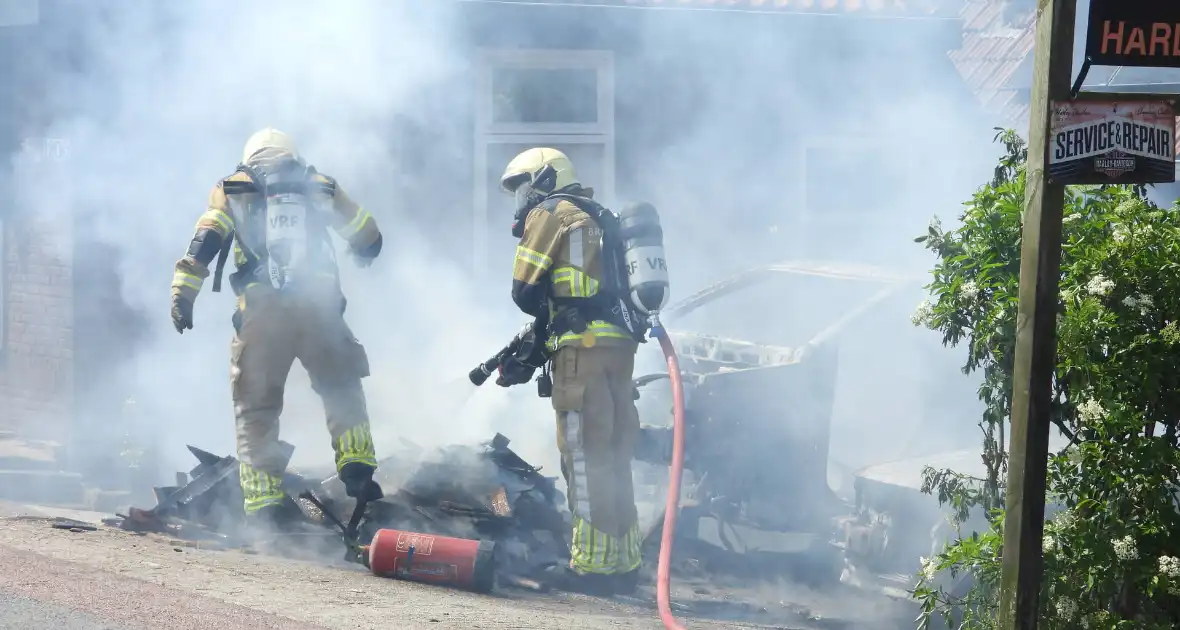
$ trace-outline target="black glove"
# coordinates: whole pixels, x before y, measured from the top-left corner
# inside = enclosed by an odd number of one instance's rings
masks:
[[[502,387],[509,387],[529,382],[535,373],[536,367],[525,363],[515,357],[510,357],[502,363],[498,369],[499,375],[495,383]]]
[[[193,328],[193,302],[179,293],[172,296],[171,317],[173,323],[178,333],[183,334],[184,330]]]
[[[368,267],[379,254],[382,248],[383,242],[383,236],[379,233],[375,241],[369,246],[362,250],[354,251],[354,258],[358,266],[363,267]]]
[[[372,478],[376,468],[363,463],[353,462],[342,467],[338,476],[345,486],[346,494],[360,501],[373,501],[383,498],[383,492],[380,486]]]

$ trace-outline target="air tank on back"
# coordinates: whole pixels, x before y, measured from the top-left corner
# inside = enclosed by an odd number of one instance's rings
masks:
[[[669,278],[666,264],[662,230],[656,209],[648,202],[639,202],[626,205],[619,214],[620,232],[631,300],[635,306],[648,315],[657,312],[665,306],[669,299]]]

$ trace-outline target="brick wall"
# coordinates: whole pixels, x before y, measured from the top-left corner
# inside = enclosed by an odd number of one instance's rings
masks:
[[[2,299],[4,329],[0,349],[0,428],[8,428],[27,438],[48,439],[67,444],[72,421],[74,381],[72,247],[62,247],[72,239],[68,225],[14,217],[4,222],[2,250],[4,289]]]

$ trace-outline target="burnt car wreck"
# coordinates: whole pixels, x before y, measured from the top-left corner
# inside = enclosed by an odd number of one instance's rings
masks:
[[[842,329],[908,284],[910,279],[872,269],[791,263],[755,269],[711,286],[663,312],[680,359],[686,395],[685,478],[672,568],[679,580],[757,579],[787,577],[818,588],[838,583],[846,567],[846,554],[863,518],[852,503],[837,497],[827,483],[832,413],[839,367],[837,338]],[[354,552],[371,544],[378,531],[387,529],[493,543],[496,584],[545,591],[545,569],[568,563],[569,513],[556,476],[548,477],[510,449],[508,437],[498,434],[484,444],[449,446],[427,452],[412,445],[379,463],[378,479],[387,494],[350,519],[356,507],[335,476],[288,472],[284,481],[290,497],[291,532],[320,537],[325,557],[338,561],[345,546]],[[248,545],[236,459],[190,447],[198,466],[178,475],[175,486],[155,488],[157,505],[149,510],[129,509],[119,523],[125,529],[216,541],[227,546]],[[671,408],[664,372],[635,378],[635,394],[643,423],[636,455],[636,491],[646,532],[645,565],[654,574],[672,441]],[[792,281],[789,288],[773,288],[775,297],[805,293],[795,284],[811,282],[827,296],[833,284],[849,287],[823,314],[801,309],[802,318],[771,311],[772,324],[750,323],[759,335],[796,337],[791,347],[729,337],[688,332],[689,327],[716,328],[715,322],[693,323],[693,318],[721,299],[732,321],[733,302],[783,278]],[[819,331],[799,337],[798,330]]]
[[[838,498],[827,483],[832,412],[838,367],[838,333],[907,284],[910,279],[876,269],[800,263],[784,263],[751,270],[707,288],[668,309],[663,316],[675,328],[691,314],[717,300],[762,287],[782,279],[812,281],[812,288],[830,293],[833,281],[846,286],[835,320],[825,314],[770,326],[751,321],[748,327],[768,335],[799,338],[798,329],[820,329],[790,347],[687,332],[669,332],[680,356],[686,396],[685,454],[686,481],[677,528],[677,555],[697,559],[714,572],[767,577],[784,575],[818,588],[838,583],[845,568],[848,522],[856,520],[854,506]],[[643,425],[636,460],[662,465],[670,462],[672,435],[669,413],[664,423]],[[644,396],[668,375],[656,373],[636,379],[637,391]],[[650,405],[641,408],[641,417],[651,423],[660,413]],[[662,519],[655,520],[648,539],[657,539]],[[799,287],[793,287],[776,295],[794,295]]]

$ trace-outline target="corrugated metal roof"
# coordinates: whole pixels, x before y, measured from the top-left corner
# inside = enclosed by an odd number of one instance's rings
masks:
[[[721,10],[746,12],[855,14],[853,15],[953,18],[957,18],[965,0],[491,0],[496,2],[541,5],[573,5],[656,9]]]
[[[950,52],[950,57],[960,74],[985,107],[998,112],[1013,113],[1014,100],[1019,102],[1019,90],[1012,87],[1012,79],[1033,49],[1035,36],[1035,11],[1030,11],[1014,14],[1010,11],[1012,5],[1002,0],[967,0],[960,13],[965,25],[961,49]]]

